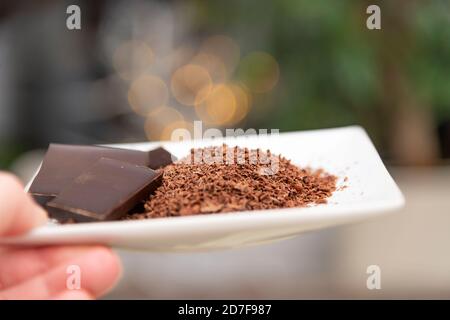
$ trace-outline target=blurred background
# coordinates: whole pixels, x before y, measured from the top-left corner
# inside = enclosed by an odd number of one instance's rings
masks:
[[[365,223],[317,232],[275,244],[232,251],[195,254],[160,254],[120,252],[126,268],[124,278],[110,298],[450,298],[450,61],[450,2],[442,0],[353,1],[349,0],[209,1],[192,0],[152,1],[148,0],[110,1],[19,1],[0,2],[0,169],[13,171],[26,182],[38,166],[49,142],[85,144],[168,140],[176,127],[192,130],[193,120],[202,120],[206,127],[225,128],[275,128],[285,131],[314,129],[358,124],[366,129],[407,199],[407,206],[401,213]],[[366,267],[372,264],[380,265],[382,273],[382,290],[366,290]],[[81,30],[68,30],[66,9],[71,3],[81,7]],[[366,7],[376,3],[381,9],[381,30],[368,30]]]

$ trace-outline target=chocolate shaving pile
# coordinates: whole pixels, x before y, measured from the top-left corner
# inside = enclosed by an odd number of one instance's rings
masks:
[[[327,199],[336,189],[336,177],[321,170],[313,170],[306,168],[299,168],[283,157],[273,155],[268,151],[233,148],[223,146],[191,150],[191,155],[179,161],[164,168],[163,180],[162,184],[156,191],[144,204],[145,212],[131,214],[125,219],[143,219],[174,216],[185,216],[190,215],[279,208],[301,207],[306,205],[326,203]]]

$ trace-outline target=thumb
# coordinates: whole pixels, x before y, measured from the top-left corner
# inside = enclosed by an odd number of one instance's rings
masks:
[[[45,223],[47,219],[47,214],[42,208],[38,206],[30,196],[24,192],[22,185],[16,177],[11,174],[3,172],[0,172],[0,237],[16,235],[27,232],[34,227]]]

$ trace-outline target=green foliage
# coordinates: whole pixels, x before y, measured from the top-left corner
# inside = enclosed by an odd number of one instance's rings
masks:
[[[411,80],[419,96],[431,106],[435,113],[437,119],[446,119],[450,118],[450,3],[442,1],[432,1],[430,2],[425,2],[415,11],[415,15],[412,20],[412,26],[414,30],[415,38],[415,43],[414,54],[408,62],[409,66]]]
[[[256,50],[266,51],[273,55],[280,65],[281,77],[272,97],[264,96],[256,99],[256,105],[253,111],[272,109],[265,117],[252,117],[257,120],[253,125],[276,127],[287,130],[313,128],[360,123],[368,124],[375,136],[384,129],[383,116],[377,117],[380,105],[383,101],[383,67],[380,61],[380,52],[384,46],[389,52],[391,45],[404,40],[402,30],[396,30],[393,38],[391,28],[397,28],[396,24],[388,25],[385,18],[389,17],[394,21],[401,8],[395,1],[385,6],[380,2],[382,17],[382,30],[371,31],[366,28],[366,8],[370,3],[362,1],[342,0],[305,0],[247,1],[214,1],[202,2],[203,11],[209,14],[201,16],[199,25],[206,31],[227,32],[239,41],[243,53]],[[431,107],[438,120],[450,117],[450,2],[434,0],[430,1],[411,1],[411,15],[407,24],[411,47],[404,61],[402,57],[395,57],[409,84],[419,100],[418,104]]]

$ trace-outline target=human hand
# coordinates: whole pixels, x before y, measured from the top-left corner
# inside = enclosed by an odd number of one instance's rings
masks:
[[[61,246],[59,247],[22,248],[6,248],[0,247],[0,299],[92,299],[105,293],[115,285],[121,272],[120,260],[109,248],[99,246],[89,247]],[[0,172],[0,237],[18,235],[26,232],[39,225],[44,224],[47,220],[47,213],[34,202],[30,196],[23,191],[23,187],[13,175],[6,173]],[[80,271],[81,288],[73,290],[67,289],[67,267],[74,265],[78,266]]]

